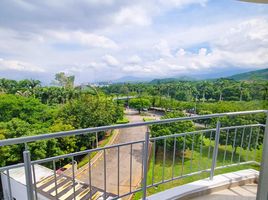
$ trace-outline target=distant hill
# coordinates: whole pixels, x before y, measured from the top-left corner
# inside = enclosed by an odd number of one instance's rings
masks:
[[[172,78],[168,78],[158,79],[154,79],[151,81],[149,82],[153,84],[162,83],[170,83],[178,81],[193,81],[197,79],[191,77],[185,76],[180,76],[182,77]]]
[[[169,83],[181,81],[187,81],[208,80],[215,80],[219,78],[224,78],[236,80],[268,80],[268,68],[264,69],[258,70],[256,70],[248,72],[236,74],[232,73],[223,72],[206,74],[192,74],[191,76],[187,76],[187,75],[183,76],[175,77],[177,76],[166,78],[156,78],[154,79],[150,77],[145,77],[125,76],[120,78],[116,80],[112,81],[112,83],[131,83],[148,82],[152,84],[163,83]],[[236,71],[238,70],[237,68]],[[235,75],[230,75],[233,74]]]
[[[126,76],[122,77],[111,82],[116,83],[133,83],[144,82],[148,82],[152,80],[152,78],[135,77],[133,77],[135,76]]]
[[[268,68],[265,69],[257,70],[243,73],[237,74],[227,77],[228,78],[236,80],[268,80]]]

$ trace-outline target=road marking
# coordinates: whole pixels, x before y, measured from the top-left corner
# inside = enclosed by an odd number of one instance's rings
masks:
[[[68,187],[74,183],[72,181],[68,181],[68,182],[59,188],[58,188],[57,192],[60,193],[61,192]],[[50,193],[53,197],[54,196],[56,195],[56,191],[52,191],[54,192]]]
[[[55,188],[55,182],[52,183],[42,190],[45,192],[47,192],[53,188]],[[63,181],[67,179],[64,177],[63,177],[61,178],[58,180],[57,179],[57,184],[59,184],[63,182]]]
[[[81,199],[85,196],[90,192],[90,189],[88,188],[86,189],[79,194],[76,198],[76,200],[80,200]]]
[[[73,186],[69,191],[59,198],[59,200],[64,200],[70,196],[74,193]],[[75,191],[78,191],[82,186],[83,185],[77,184],[75,187]]]
[[[52,180],[54,177],[55,176],[52,176],[48,178],[45,178],[35,186],[40,187],[45,184]],[[57,174],[57,176],[58,176],[58,175]]]

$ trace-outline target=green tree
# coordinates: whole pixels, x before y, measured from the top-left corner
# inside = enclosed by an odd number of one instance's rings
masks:
[[[144,109],[148,109],[151,105],[151,103],[149,99],[141,98],[137,98],[139,99],[131,99],[129,103],[130,107],[137,109],[139,112],[140,114],[141,112],[141,110]]]
[[[157,137],[166,135],[170,135],[194,131],[195,129],[194,125],[192,121],[180,121],[182,122],[178,122],[166,124],[153,125],[150,127],[151,131],[151,136],[153,137]],[[176,139],[176,148],[179,152],[183,150],[184,141],[184,137],[182,136],[172,138],[172,137],[167,138],[166,141],[166,146],[167,150],[172,151],[174,147],[174,138]],[[165,114],[166,115],[161,118],[163,119],[176,118],[186,116],[181,112],[170,112]],[[196,143],[197,142],[199,137],[197,134],[194,138],[191,136],[187,136],[185,139],[185,150],[191,147],[193,140],[194,139]],[[157,140],[157,145],[159,146],[163,146],[164,144],[164,140],[160,139],[162,140]]]
[[[55,80],[57,82],[55,82],[56,84],[61,86],[65,88],[73,88],[74,86],[74,84],[75,76],[68,76],[63,72],[59,72],[61,73],[57,73],[55,76]]]
[[[66,124],[69,124],[76,129],[83,128],[94,127],[108,125],[115,123],[118,119],[122,118],[123,110],[120,106],[110,99],[102,97],[98,100],[95,96],[89,95],[85,95],[78,99],[72,100],[65,104],[61,109],[59,113],[59,117],[64,120]],[[77,136],[77,140],[76,144],[79,149],[82,150],[92,147],[90,142],[96,136],[92,134],[87,134],[85,135]],[[106,133],[101,133],[97,135],[101,138]]]
[[[73,152],[77,149],[76,142],[77,138],[76,140],[75,136],[67,136],[69,137],[65,137],[56,139],[57,141],[57,145],[58,146],[53,148],[50,153],[54,154],[53,155],[59,151],[57,147],[59,148],[61,152],[61,154],[65,154]],[[52,125],[53,126],[50,126],[49,130],[52,132],[67,131],[75,129],[74,127],[69,124],[64,124],[62,120],[61,119],[57,119]],[[51,152],[54,151],[53,153]]]

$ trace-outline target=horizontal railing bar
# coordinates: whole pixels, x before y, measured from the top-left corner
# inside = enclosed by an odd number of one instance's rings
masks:
[[[131,145],[145,142],[145,140],[140,140],[136,141],[130,142],[118,144],[106,146],[93,149],[90,149],[78,152],[71,153],[57,156],[43,159],[38,160],[34,161],[32,161],[32,164],[39,164],[47,162],[52,162],[50,161],[57,160],[67,158],[74,156],[74,157],[98,151],[101,151],[105,149],[115,148],[117,147]]]
[[[194,131],[190,132],[178,133],[170,135],[166,135],[157,137],[150,138],[150,141],[153,141],[167,138],[172,137],[170,138],[174,137],[178,137],[182,136],[195,134],[200,133],[208,132],[217,130],[215,129],[206,129],[202,130]]]
[[[237,129],[238,128],[250,127],[254,127],[263,126],[265,127],[265,125],[261,124],[248,124],[246,125],[241,125],[235,126],[225,127],[221,127],[220,130]]]
[[[195,172],[194,172],[180,176],[179,176],[169,179],[162,181],[152,184],[148,185],[147,188],[153,187],[157,186],[161,184],[167,183],[172,181],[181,179],[187,177],[195,175],[198,175],[204,172],[209,172],[212,170],[210,169],[204,169],[206,170],[202,170]]]
[[[147,188],[149,188],[157,186],[161,184],[167,183],[172,181],[181,179],[187,177],[195,175],[198,175],[205,172],[209,172],[212,170],[210,169],[205,169],[203,170],[202,170],[186,174],[172,178],[162,181],[152,184],[148,185]],[[255,161],[248,161],[246,162],[236,163],[223,166],[216,167],[215,169],[221,169],[235,166],[242,165],[251,164],[255,164],[259,165],[261,164]]]
[[[11,169],[19,168],[20,167],[24,167],[24,163],[20,163],[18,164],[10,165],[8,166],[0,167],[0,172]]]
[[[73,156],[77,156],[89,153],[91,152],[100,151],[104,149],[114,148],[120,146],[124,146],[133,144],[140,143],[144,142],[144,140],[141,140],[137,141],[112,145],[107,146],[83,151],[72,153],[58,156],[31,162],[34,164],[39,164],[45,162],[53,161],[53,159],[60,159],[67,158]],[[206,129],[202,130],[175,134],[163,136],[158,137],[150,138],[150,141],[153,141],[170,137],[175,137],[199,133],[204,132],[214,131],[217,129]],[[224,127],[220,129],[222,130],[231,129],[247,127],[255,127],[259,126],[264,127],[266,126],[262,124],[251,124],[249,125],[242,125],[238,126]],[[15,168],[24,166],[23,162],[19,164],[2,167],[1,166],[0,171],[6,171],[4,170]]]
[[[251,164],[255,164],[259,165],[259,163],[255,161],[245,161],[247,162],[242,162],[238,163],[228,164],[223,166],[219,166],[214,169],[221,169],[230,167],[242,165]]]
[[[150,138],[150,141],[153,141],[167,138],[172,137],[178,137],[182,136],[195,134],[208,132],[212,131],[216,131],[216,128],[212,128],[214,129],[206,129],[195,131],[190,132],[178,133],[170,135],[166,135],[157,137]],[[220,128],[220,130],[224,130],[240,128],[249,127],[258,127],[260,126],[265,127],[265,125],[261,124],[251,124],[247,125],[242,125],[236,126],[224,127]]]
[[[141,140],[137,141],[118,144],[92,149],[82,151],[68,154],[48,158],[35,161],[31,162],[34,164],[39,164],[41,163],[53,161],[53,160],[67,158],[73,156],[77,156],[85,154],[90,153],[97,151],[100,151],[104,149],[115,148],[119,146],[123,146],[140,143],[144,142],[144,140]],[[217,129],[206,129],[202,130],[175,134],[163,136],[158,137],[150,138],[150,141],[154,141],[157,140],[171,137],[175,137],[193,134],[204,132],[214,131]],[[244,125],[236,126],[224,127],[220,129],[222,130],[231,129],[247,127],[255,127],[259,126],[264,127],[266,126],[262,124],[251,124],[249,125]],[[24,166],[23,162],[18,164],[2,167],[1,166],[0,171],[4,171],[10,169],[16,168]],[[249,161],[252,162],[254,161]]]
[[[105,126],[89,128],[67,131],[52,133],[42,134],[34,136],[30,136],[17,138],[6,139],[0,141],[0,146],[4,146],[8,145],[25,143],[39,140],[57,138],[68,136],[86,134],[88,133],[104,131],[117,129],[134,127],[141,126],[145,126],[157,124],[161,124],[170,123],[189,120],[196,120],[212,118],[219,117],[230,116],[247,114],[268,113],[268,111],[266,110],[255,110],[251,111],[231,112],[224,113],[220,113],[205,115],[201,115],[186,117],[175,118],[158,120],[145,122],[139,122],[124,124]]]

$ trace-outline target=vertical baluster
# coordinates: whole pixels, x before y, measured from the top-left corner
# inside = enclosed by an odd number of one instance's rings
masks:
[[[228,141],[229,137],[229,133],[230,129],[228,129],[226,134],[226,138],[225,147],[223,161],[223,165],[225,165],[226,156],[227,148]]]
[[[257,138],[256,136],[255,150],[253,160],[256,161],[256,156],[258,143],[260,131],[260,127],[258,127]]]
[[[75,185],[75,171],[74,167],[75,163],[74,156],[72,156],[72,175],[73,189],[73,194],[74,200],[76,199],[76,198],[75,191],[76,193],[75,187],[76,183]]]
[[[264,134],[263,144],[262,155],[262,159],[260,171],[258,185],[257,196],[256,200],[261,200],[268,199],[268,186],[267,188],[268,182],[268,144],[268,111],[266,111],[266,122]]]
[[[217,121],[216,129],[215,142],[214,148],[213,151],[213,155],[211,168],[210,175],[210,180],[212,180],[214,176],[214,173],[217,162],[218,150],[219,143],[220,133],[220,125],[221,127],[220,121]]]
[[[147,184],[147,175],[148,165],[147,167],[148,161],[147,163],[149,154],[148,152],[149,150],[149,139],[150,135],[149,128],[148,126],[147,129],[145,136],[145,142],[142,144],[145,144],[145,151],[142,152],[144,152],[143,161],[144,165],[143,166],[143,176],[144,174],[143,178],[142,191],[143,191],[142,198],[144,200],[146,200]]]
[[[56,171],[56,167],[55,160],[53,160],[53,169],[54,181],[55,187],[56,199],[58,199],[58,193],[57,180]]]
[[[248,143],[247,152],[247,162],[248,160],[249,155],[250,151],[249,153],[250,149],[250,148],[252,133],[253,129],[251,126],[250,130],[250,134]]]
[[[191,157],[190,168],[190,172],[192,172],[193,160],[194,148],[194,144],[195,134],[193,134],[193,137],[191,151]]]
[[[154,183],[154,170],[155,166],[156,152],[156,140],[154,140],[153,149],[153,159],[152,174],[152,186]]]
[[[245,130],[245,126],[243,129],[241,142],[239,156],[239,165],[241,161],[241,157],[243,146],[244,138]]]
[[[236,127],[235,132],[234,139],[232,147],[232,151],[231,160],[231,165],[233,163],[233,159],[235,150],[236,146],[235,148],[236,142],[237,133],[237,129]]]
[[[28,149],[28,145],[25,141],[24,146],[24,150],[27,151]]]
[[[143,153],[145,149],[144,147],[145,145],[143,141],[142,146],[142,153],[141,151],[142,157],[142,161],[141,165],[142,163],[141,170],[141,177],[143,177],[143,175],[144,169],[143,171],[144,167],[144,153]]]
[[[88,170],[89,174],[89,185],[90,193],[89,191],[90,199],[91,200],[92,198],[92,179],[91,181],[92,176],[91,169],[92,171],[91,160],[91,153],[89,153],[88,156],[89,161],[88,164],[89,172]]]
[[[96,141],[96,145],[97,149],[99,146],[98,142],[99,144],[98,139],[98,132],[95,133]]]
[[[203,141],[203,131],[201,134],[201,139],[199,144],[200,146],[200,155],[198,161],[198,171],[200,171],[200,168],[202,160],[202,155]]]
[[[107,197],[106,193],[107,193],[106,189],[107,185],[107,179],[106,181],[107,176],[106,173],[107,175],[106,162],[106,149],[103,149],[104,163],[104,190],[103,199],[106,200],[106,195]]]
[[[182,155],[183,153],[182,158],[182,164],[181,173],[181,177],[183,175],[184,165],[184,157],[186,142],[186,136],[185,134],[183,144],[183,148]]]
[[[208,156],[208,161],[210,158],[211,144],[212,136],[212,131],[210,131],[209,143]],[[208,168],[209,162],[207,162],[207,164],[206,168]]]
[[[130,148],[130,192],[132,192],[132,158],[133,150],[133,146],[131,143]]]
[[[31,164],[30,151],[27,150],[23,152],[23,156],[25,172],[25,176],[27,189],[27,194],[28,200],[34,200],[33,192],[32,175]]]
[[[37,196],[38,192],[37,194],[37,188],[36,183],[37,183],[36,179],[35,168],[34,164],[32,164],[33,174],[34,184],[35,198],[37,200],[38,200],[38,194]]]
[[[172,169],[172,181],[174,178],[174,168],[175,164],[176,150],[176,142],[177,138],[175,135],[174,140],[173,154]]]
[[[9,196],[9,200],[12,200],[13,199],[12,195],[12,191],[10,179],[10,175],[9,170],[7,170],[7,174],[8,188]]]
[[[162,174],[162,182],[164,182],[165,168],[166,154],[166,137],[164,140],[164,148],[163,159]]]
[[[117,180],[118,181],[117,184],[118,184],[117,189],[117,193],[119,197],[120,193],[119,192],[120,188],[120,184],[119,186],[120,182],[120,146],[118,146],[117,151],[118,149],[117,159],[118,163],[117,164],[118,167],[117,172],[118,175]]]

